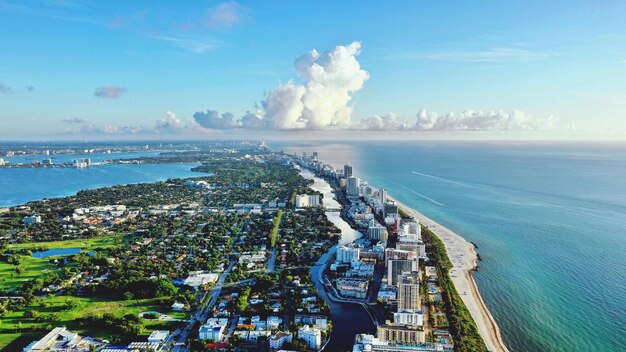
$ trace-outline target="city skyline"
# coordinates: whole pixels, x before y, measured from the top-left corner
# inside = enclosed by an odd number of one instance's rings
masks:
[[[0,137],[6,140],[267,138],[272,139],[486,139],[505,140],[528,139],[626,139],[626,51],[626,28],[620,23],[626,8],[618,2],[595,3],[588,1],[544,3],[537,2],[468,4],[461,2],[430,4],[407,2],[381,3],[268,3],[208,1],[188,3],[182,7],[148,2],[89,3],[66,1],[37,1],[30,3],[0,1],[0,26],[5,53],[0,63]]]

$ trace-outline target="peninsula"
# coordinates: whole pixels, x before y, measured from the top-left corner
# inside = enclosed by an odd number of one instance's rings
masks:
[[[337,249],[333,263],[323,279],[328,288],[327,292],[333,301],[361,304],[368,313],[377,327],[377,336],[365,334],[356,336],[354,350],[367,350],[387,347],[419,344],[419,350],[439,350],[452,347],[457,351],[508,351],[503,341],[496,323],[482,299],[472,276],[473,271],[478,270],[475,246],[456,234],[415,210],[399,202],[383,189],[378,189],[353,175],[353,167],[347,163],[342,169],[336,169],[331,165],[322,163],[315,152],[311,156],[304,154],[296,156],[301,165],[332,184],[336,197],[343,205],[342,215],[354,228],[363,232],[365,236]],[[405,337],[389,339],[389,335],[402,335]],[[410,286],[420,293],[412,295]],[[438,340],[443,344],[439,347],[432,343]],[[407,303],[406,298],[414,302]]]

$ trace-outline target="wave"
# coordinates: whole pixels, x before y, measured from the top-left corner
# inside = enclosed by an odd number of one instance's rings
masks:
[[[405,189],[427,200],[437,205],[441,206],[445,206],[445,204],[437,201],[416,191],[410,188],[398,183],[396,183],[396,184]]]
[[[626,207],[622,205],[608,202],[596,201],[598,200],[574,197],[565,195],[531,190],[519,188],[484,183],[464,182],[454,180],[414,171],[412,171],[413,174],[426,177],[440,181],[458,185],[469,188],[476,189],[480,189],[497,193],[507,193],[504,191],[512,191],[520,193],[533,194],[567,200],[585,203],[605,206],[611,208],[617,208],[622,212]],[[565,205],[552,202],[546,202],[551,206],[556,206],[566,208],[577,208],[583,210],[599,210],[594,208],[578,207],[571,205]]]

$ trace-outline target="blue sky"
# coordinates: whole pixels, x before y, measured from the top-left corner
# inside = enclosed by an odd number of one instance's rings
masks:
[[[597,138],[624,138],[626,131],[626,4],[608,1],[381,1],[173,2],[151,1],[0,1],[0,138],[57,137],[77,137],[96,134],[133,135],[156,133],[189,136],[246,134],[239,125],[207,129],[195,112],[232,113],[236,122],[247,110],[256,114],[270,134],[280,134],[283,129],[361,131],[363,135],[400,132],[405,135],[419,128],[419,135],[487,132],[498,137],[522,131],[524,135],[563,138],[585,135]],[[304,101],[315,85],[327,78],[308,80],[294,69],[294,61],[314,48],[322,55],[311,63],[332,70],[344,68],[339,60],[333,65],[337,45],[348,48],[356,41],[361,45],[345,59],[360,64],[353,73],[367,73],[355,87],[331,87],[311,99],[324,101],[347,92],[347,99],[328,111],[338,117],[322,123],[313,122],[317,113],[306,101],[293,117],[298,124],[267,123],[293,111],[273,111],[265,106],[272,96],[284,103],[278,88],[293,79],[296,93],[302,87]],[[417,128],[416,115],[425,108],[423,125]]]

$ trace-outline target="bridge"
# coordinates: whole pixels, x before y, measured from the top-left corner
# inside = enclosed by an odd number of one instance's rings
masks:
[[[326,208],[325,206],[324,210],[328,212],[340,212],[343,210],[340,208]]]

